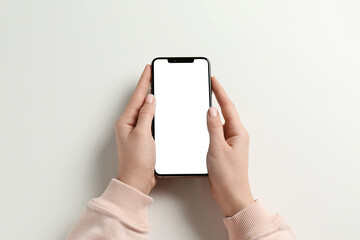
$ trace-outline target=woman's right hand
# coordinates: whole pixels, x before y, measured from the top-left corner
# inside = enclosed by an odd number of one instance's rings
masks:
[[[207,115],[207,121],[210,138],[210,143],[207,158],[207,165],[211,189],[213,197],[217,201],[221,208],[223,213],[226,217],[232,216],[241,210],[252,204],[254,200],[250,189],[248,175],[249,136],[247,131],[242,124],[233,102],[230,100],[225,91],[215,77],[212,77],[212,89],[220,106],[226,124],[222,124],[219,113],[214,106],[210,108]]]

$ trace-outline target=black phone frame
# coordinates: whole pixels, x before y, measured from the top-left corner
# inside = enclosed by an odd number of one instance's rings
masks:
[[[209,59],[205,57],[157,57],[152,60],[151,65],[151,84],[150,91],[155,97],[154,84],[154,64],[156,60],[163,59],[167,59],[169,63],[190,63],[194,62],[195,59],[203,59],[207,61],[208,65],[208,75],[209,97],[209,107],[213,106],[212,105],[212,95],[211,74],[211,67]],[[154,168],[154,172],[156,176],[161,177],[203,177],[208,176],[208,173],[204,174],[159,174]],[[155,115],[152,121],[152,128],[151,126],[152,135],[155,141]]]

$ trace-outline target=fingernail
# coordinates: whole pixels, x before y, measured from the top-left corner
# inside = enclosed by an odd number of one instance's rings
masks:
[[[146,98],[145,102],[148,103],[152,103],[154,98],[154,95],[150,94],[149,93],[146,97]]]
[[[217,115],[217,111],[215,107],[210,107],[209,112],[209,116],[214,117]]]

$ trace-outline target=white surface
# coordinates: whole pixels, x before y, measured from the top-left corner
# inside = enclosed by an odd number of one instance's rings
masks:
[[[209,107],[209,65],[206,59],[195,59],[193,63],[169,63],[167,59],[157,59],[154,63],[154,92],[156,99],[155,130],[156,154],[156,160],[155,169],[157,173],[165,175],[170,174],[207,174],[206,158],[209,144],[209,134],[207,130],[206,118]]]
[[[287,219],[299,239],[354,239],[360,236],[360,195],[358,186],[360,181],[360,93],[360,18],[358,1],[327,0],[303,1],[145,1],[32,1],[0,0],[0,200],[1,239],[63,239],[89,199],[100,194],[116,173],[117,159],[113,124],[123,109],[145,65],[157,56],[206,56],[211,60],[213,74],[217,76],[235,103],[243,121],[251,134],[250,177],[254,195],[262,200],[271,211],[281,212]],[[212,199],[206,179],[173,179],[160,181],[152,194],[155,200],[150,211],[150,221],[153,226],[152,239],[187,239],[227,239],[218,208]]]

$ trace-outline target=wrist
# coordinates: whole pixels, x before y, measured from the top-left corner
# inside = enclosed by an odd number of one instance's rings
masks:
[[[123,176],[119,176],[117,179],[122,182],[143,193],[147,195],[150,193],[152,188],[150,184],[147,184],[147,181],[143,181],[139,178],[128,178]]]
[[[250,192],[246,194],[241,196],[235,196],[227,198],[226,201],[222,202],[220,205],[221,208],[224,216],[226,217],[230,217],[236,214],[236,213],[249,206],[255,201],[251,193],[252,192]]]

